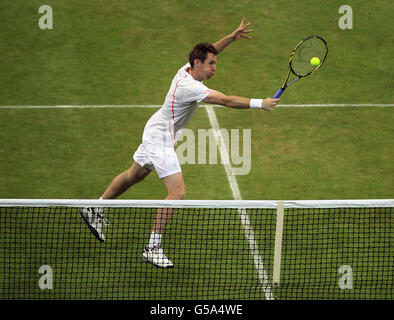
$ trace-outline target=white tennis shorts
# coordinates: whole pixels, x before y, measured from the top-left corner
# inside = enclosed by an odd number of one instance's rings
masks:
[[[156,171],[160,179],[170,175],[180,172],[182,172],[180,164],[175,150],[173,147],[161,146],[154,145],[144,142],[140,144],[133,157],[134,161],[140,165],[150,170],[156,170]]]

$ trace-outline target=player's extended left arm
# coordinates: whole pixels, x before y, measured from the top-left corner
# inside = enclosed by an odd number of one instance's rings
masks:
[[[264,110],[269,111],[273,110],[276,106],[279,103],[280,99],[265,98],[266,99],[253,99],[236,96],[228,96],[218,91],[214,90],[210,90],[210,92],[207,97],[203,100],[205,103],[222,105],[227,107],[241,109],[256,108],[260,108]]]
[[[254,31],[251,29],[247,30],[246,28],[250,26],[251,23],[249,23],[245,24],[246,17],[245,19],[244,17],[239,27],[234,31],[230,34],[224,37],[215,43],[213,45],[219,53],[225,49],[228,45],[237,40],[241,38],[250,39],[251,39],[251,37],[247,35],[245,35]]]

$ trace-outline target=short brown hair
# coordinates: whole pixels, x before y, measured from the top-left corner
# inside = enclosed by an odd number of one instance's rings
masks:
[[[207,43],[198,43],[192,50],[189,55],[189,62],[192,68],[194,67],[194,60],[196,59],[202,62],[203,64],[206,59],[209,52],[214,54],[215,55],[219,54],[215,47],[211,44]]]

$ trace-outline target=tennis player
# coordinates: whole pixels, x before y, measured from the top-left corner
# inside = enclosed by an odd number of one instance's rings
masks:
[[[244,18],[237,29],[214,44],[202,43],[196,45],[189,54],[189,62],[179,69],[172,81],[169,91],[162,106],[147,122],[142,136],[142,142],[134,153],[132,167],[115,177],[103,194],[100,199],[115,199],[133,185],[143,180],[151,171],[155,170],[167,189],[168,194],[166,200],[182,200],[185,196],[185,185],[180,165],[175,149],[177,139],[181,136],[182,130],[191,118],[200,103],[217,104],[232,108],[244,109],[255,108],[263,110],[273,110],[280,99],[253,99],[235,96],[229,96],[207,87],[203,82],[213,76],[216,71],[217,55],[233,42],[242,38],[251,39],[249,35],[253,30],[249,29],[250,23],[246,23]],[[161,240],[167,224],[173,215],[173,208],[158,209],[150,239],[142,254],[143,260],[161,268],[170,268],[174,265],[165,255],[161,245]],[[103,242],[105,238],[102,226],[106,225],[103,208],[83,208],[81,213],[89,228],[99,241]]]

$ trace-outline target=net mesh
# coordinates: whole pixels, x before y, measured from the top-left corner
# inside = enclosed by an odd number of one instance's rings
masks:
[[[318,67],[311,64],[311,59],[315,57],[319,59],[321,64],[323,62],[327,52],[326,45],[321,39],[316,37],[313,37],[306,40],[299,45],[296,49],[293,57],[291,61],[291,68],[293,72],[298,76],[305,76],[311,73],[314,69]]]
[[[393,229],[394,225],[392,208],[339,208],[323,209],[290,209],[286,210],[283,234],[283,255],[281,271],[281,297],[288,299],[361,299],[393,299],[394,287]]]
[[[286,208],[284,214],[280,280],[280,286],[272,286],[277,209],[271,208],[177,208],[163,236],[162,245],[167,256],[175,265],[170,269],[161,269],[142,261],[142,251],[148,243],[157,208],[124,207],[106,208],[105,215],[111,223],[105,231],[106,242],[101,243],[93,236],[79,214],[80,208],[63,206],[39,207],[18,206],[0,208],[0,299],[122,299],[141,300],[180,299],[184,300],[211,299],[263,300],[269,298],[269,291],[274,299],[393,299],[393,256],[393,211],[391,207],[317,209],[313,208]],[[265,274],[268,282],[263,280]]]

